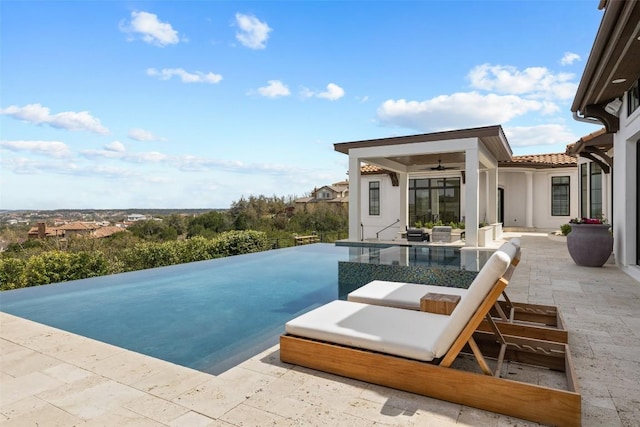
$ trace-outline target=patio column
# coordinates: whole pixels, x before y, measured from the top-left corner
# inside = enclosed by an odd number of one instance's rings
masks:
[[[349,157],[349,240],[358,241],[362,239],[360,223],[361,225],[361,184],[360,159],[350,154]]]
[[[526,196],[525,221],[525,227],[529,228],[533,228],[533,174],[529,171],[525,171],[526,185],[526,191],[525,198]]]
[[[466,176],[465,193],[465,238],[467,246],[478,246],[479,200],[479,158],[478,147],[465,150],[465,172]]]
[[[398,177],[399,181],[400,201],[400,214],[399,218],[400,220],[399,227],[400,231],[405,230],[408,223],[408,173],[397,172]]]

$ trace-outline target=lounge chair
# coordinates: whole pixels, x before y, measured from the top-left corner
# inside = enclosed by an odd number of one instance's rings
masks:
[[[502,333],[564,343],[568,343],[568,334],[565,328],[559,310],[553,306],[513,302],[504,291],[492,310],[492,314]],[[467,289],[441,286],[375,280],[348,294],[347,299],[354,302],[415,310],[421,310],[421,301],[426,294],[431,293],[453,295],[462,297],[467,293]],[[520,239],[513,239],[501,246],[498,250],[510,257],[512,266],[505,274],[505,278],[509,279],[520,258]],[[485,323],[481,324],[481,329],[488,330],[489,325]]]
[[[496,328],[493,333],[477,331],[485,316],[491,322],[489,312],[508,283],[503,277],[511,262],[505,253],[497,251],[489,259],[450,315],[439,314],[345,301],[334,301],[291,320],[285,325],[286,333],[280,337],[280,356],[282,361],[377,384],[521,418],[544,423],[570,425],[580,425],[581,401],[567,344],[504,335]],[[564,390],[499,378],[503,360],[523,362],[566,372],[568,388]],[[452,368],[452,364],[466,345],[471,349],[483,374],[475,373]],[[497,359],[495,371],[491,369],[483,356],[483,352]]]

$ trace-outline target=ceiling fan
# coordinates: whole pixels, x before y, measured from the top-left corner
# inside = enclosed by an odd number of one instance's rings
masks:
[[[442,165],[441,160],[438,160],[438,165],[434,167],[430,167],[431,170],[442,171],[452,169],[458,169],[455,167],[447,167]]]

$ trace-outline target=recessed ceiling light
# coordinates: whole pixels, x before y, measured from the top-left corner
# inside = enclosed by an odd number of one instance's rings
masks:
[[[628,79],[624,78],[617,78],[619,79],[615,79],[611,82],[615,84],[626,82],[625,81]]]

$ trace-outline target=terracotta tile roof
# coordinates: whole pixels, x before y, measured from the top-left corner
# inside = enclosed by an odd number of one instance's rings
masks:
[[[511,162],[500,162],[499,166],[513,167],[524,166],[540,168],[569,167],[577,164],[576,158],[563,153],[553,153],[549,154],[538,154],[517,156],[513,156]]]
[[[45,226],[45,237],[51,237],[62,236],[64,235],[64,231],[63,231],[58,228]],[[38,237],[39,233],[38,227],[36,225],[35,227],[31,227],[28,232],[28,236],[37,237]]]
[[[372,165],[365,164],[361,166],[361,174],[375,174],[385,173],[389,172],[380,167]]]
[[[90,231],[94,230],[98,228],[98,225],[94,223],[78,222],[75,222],[71,223],[65,224],[59,227],[58,228],[62,230],[79,231],[86,230],[86,231]]]
[[[127,232],[129,231],[121,227],[113,226],[105,226],[99,228],[94,232],[93,237],[98,238],[102,238],[107,237],[119,232]]]

